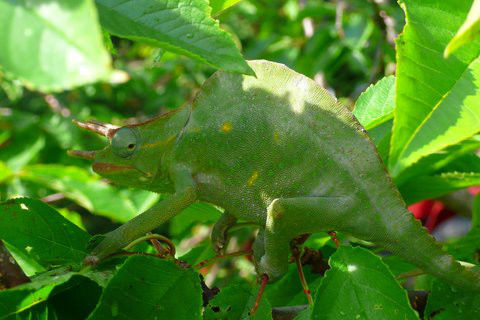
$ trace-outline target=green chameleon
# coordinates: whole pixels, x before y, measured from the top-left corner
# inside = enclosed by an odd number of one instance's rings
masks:
[[[151,208],[105,236],[86,259],[86,263],[95,264],[107,256],[116,252],[179,213],[196,201],[205,201],[224,208],[224,213],[214,227],[212,233],[213,246],[217,252],[222,252],[226,241],[226,232],[238,219],[259,225],[260,229],[253,247],[257,273],[274,281],[286,273],[291,240],[299,235],[334,230],[344,232],[379,245],[433,275],[457,287],[480,292],[480,274],[459,264],[454,258],[445,253],[408,210],[365,131],[350,112],[339,104],[334,97],[312,80],[287,68],[283,65],[266,61],[250,61],[250,65],[256,73],[256,77],[229,73],[219,71],[207,80],[193,102],[180,109],[152,119],[141,124],[118,127],[93,121],[76,124],[110,138],[110,144],[101,151],[70,151],[72,155],[94,160],[93,170],[117,184],[135,187],[171,195]]]

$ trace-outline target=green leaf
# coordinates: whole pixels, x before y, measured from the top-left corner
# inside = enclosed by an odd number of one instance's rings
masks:
[[[220,293],[215,296],[209,303],[210,307],[205,309],[205,314],[204,319],[207,320],[219,319],[224,320],[263,320],[272,319],[271,308],[267,300],[268,299],[262,299],[254,317],[249,316],[249,312],[255,303],[258,290],[258,286],[255,288],[250,288],[242,282],[243,283],[236,283],[221,289]],[[212,307],[219,311],[217,312],[212,311]]]
[[[43,133],[39,133],[34,131],[33,127],[31,127],[27,130],[23,130],[15,134],[10,144],[0,152],[0,160],[4,161],[7,166],[13,171],[15,172],[21,169],[25,165],[33,161],[45,145],[45,137]]]
[[[112,34],[138,41],[143,41],[170,51],[185,55],[219,69],[252,75],[254,74],[241,55],[231,36],[220,28],[218,22],[210,17],[210,8],[207,0],[188,1],[184,0],[162,1],[134,0],[121,1],[115,0],[96,0],[102,25]]]
[[[431,176],[421,176],[410,180],[399,187],[399,189],[405,201],[409,204],[417,202],[426,199],[436,198],[460,189],[472,186],[480,185],[480,173],[449,172]]]
[[[400,175],[395,178],[395,184],[400,185],[418,176],[422,176],[439,171],[475,171],[472,166],[466,167],[462,164],[464,161],[464,157],[470,157],[474,152],[480,148],[480,140],[478,136],[475,136],[470,139],[465,140],[458,144],[446,148],[440,151],[431,154],[421,159],[417,162],[403,171]]]
[[[212,9],[212,13],[211,14],[212,16],[216,16],[220,14],[223,11],[236,4],[242,0],[210,0],[210,5]]]
[[[392,174],[396,176],[407,167],[422,157],[462,140],[478,131],[478,106],[473,103],[478,92],[478,79],[473,81],[474,74],[478,74],[478,62],[473,62],[480,52],[480,41],[476,41],[458,50],[456,54],[448,59],[443,59],[443,51],[453,33],[460,27],[469,8],[468,2],[453,0],[427,0],[421,1],[403,0],[399,1],[405,12],[407,22],[403,32],[397,39],[397,63],[394,123],[389,160],[389,167]],[[468,126],[462,129],[459,124]],[[424,144],[428,144],[427,148],[423,148]]]
[[[428,300],[425,312],[425,319],[443,320],[460,319],[480,319],[480,294],[478,294],[467,292],[459,292],[439,280],[435,279]]]
[[[15,1],[0,0],[0,42],[2,46],[0,53],[0,67],[10,75],[23,81],[27,86],[44,92],[68,89],[105,78],[110,70],[110,58],[103,45],[101,33],[94,5],[92,0],[72,0],[44,2],[19,0]]]
[[[444,51],[444,56],[447,57],[460,47],[474,40],[480,33],[480,0],[474,0],[467,17],[465,21],[455,35],[450,41]]]
[[[130,319],[161,319],[190,320],[201,319],[202,302],[200,280],[197,274],[190,269],[184,269],[172,262],[153,257],[141,256],[134,256],[129,258],[110,281],[105,289],[97,307],[88,319],[109,319],[113,318]]]
[[[480,260],[480,226],[473,225],[470,231],[464,236],[459,239],[454,240],[447,243],[446,248],[448,252],[458,260],[459,260],[475,264],[479,264]]]
[[[82,308],[75,314],[85,313],[85,311],[94,307],[101,291],[97,284],[91,281],[105,276],[105,271],[89,270],[85,270],[81,272],[72,272],[70,267],[63,267],[46,272],[44,272],[32,278],[31,282],[23,284],[7,290],[0,291],[0,319],[10,319],[10,316],[17,315],[16,319],[29,319],[28,315],[37,315],[50,307],[56,308],[48,311],[52,313],[63,313],[65,316],[65,311],[72,311],[72,307],[77,306]],[[75,300],[70,302],[65,300],[74,296],[78,299],[82,294],[84,297],[83,301]],[[79,318],[70,316],[69,318],[77,319]],[[49,302],[48,307],[44,302]],[[89,289],[88,293],[85,289]]]
[[[431,113],[425,118],[423,123],[418,127],[407,145],[405,145],[400,158],[395,167],[394,171],[398,172],[410,166],[422,158],[459,142],[472,136],[480,131],[480,105],[478,102],[480,99],[480,57],[472,62],[458,79],[449,92],[439,103]]]
[[[368,130],[368,134],[374,143],[376,147],[377,151],[384,162],[387,163],[389,152],[390,145],[391,133],[393,122],[394,121],[390,120]]]
[[[68,221],[52,208],[40,201],[26,198],[17,198],[0,204],[0,238],[13,247],[14,247],[24,255],[34,259],[37,263],[46,268],[52,265],[57,265],[69,263],[78,263],[86,256],[85,249],[87,242],[90,237],[87,233]]]
[[[306,304],[307,302],[305,293],[301,284],[296,266],[293,263],[289,268],[288,272],[279,280],[267,286],[265,290],[265,295],[272,306],[273,307],[289,306]],[[310,266],[302,268],[306,279],[313,296],[315,294],[316,290],[320,284],[322,279],[321,275],[317,273],[312,273]]]
[[[30,180],[48,187],[56,191],[61,192],[68,198],[76,202],[93,213],[108,217],[119,222],[126,222],[151,206],[159,199],[159,195],[143,190],[137,190],[119,189],[112,186],[103,181],[98,177],[91,175],[85,170],[77,167],[58,165],[44,165],[40,164],[25,167],[21,174],[22,179]]]
[[[372,129],[393,118],[394,102],[394,94],[395,76],[389,76],[383,78],[374,85],[372,85],[363,92],[357,100],[355,105],[354,114],[365,129],[368,130]]]
[[[210,241],[207,241],[204,243],[196,246],[190,250],[185,254],[178,258],[179,260],[187,262],[189,265],[193,266],[206,259],[209,259],[215,257],[216,255],[210,243]]]
[[[100,287],[94,282],[88,279],[81,277],[72,277],[72,279],[62,284],[56,286],[49,296],[47,300],[37,304],[30,308],[16,315],[15,319],[34,319],[39,320],[43,319],[48,320],[58,319],[81,320],[86,319],[96,306],[102,291]],[[13,319],[13,316],[7,319]]]
[[[10,169],[6,166],[4,162],[0,161],[0,183],[1,183],[9,177],[10,177],[12,173]]]
[[[173,235],[180,235],[184,232],[188,230],[192,225],[202,223],[206,224],[216,222],[219,218],[222,212],[217,208],[211,204],[198,202],[193,204],[179,214],[172,218],[170,222],[170,233]]]
[[[67,282],[75,273],[69,272],[60,272],[60,275],[56,269],[56,271],[45,273],[33,280],[32,282],[21,285],[9,290],[0,291],[0,319],[4,319],[11,315],[15,314],[32,307],[37,304],[47,300],[50,294],[57,285]]]
[[[310,319],[387,319],[391,320],[400,319],[419,319],[409,304],[406,291],[400,287],[389,270],[379,258],[366,249],[350,247],[340,247],[330,260],[331,269],[327,271],[324,280],[318,289]]]

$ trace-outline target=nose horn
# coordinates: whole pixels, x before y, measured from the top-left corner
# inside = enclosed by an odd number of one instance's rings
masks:
[[[67,154],[71,156],[88,160],[95,160],[96,152],[97,151],[92,151],[74,150],[69,150],[68,149]]]
[[[98,121],[92,120],[86,122],[82,122],[77,120],[73,120],[73,123],[79,127],[96,133],[111,139],[116,131],[119,127],[111,124],[103,123]]]

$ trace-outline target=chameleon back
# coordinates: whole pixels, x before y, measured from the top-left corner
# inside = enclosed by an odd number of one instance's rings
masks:
[[[334,97],[312,80],[280,64],[267,61],[253,61],[249,64],[256,73],[256,77],[222,72],[218,72],[208,80],[193,103],[190,119],[177,146],[175,158],[181,162],[187,162],[196,174],[203,200],[211,202],[228,209],[241,218],[265,223],[265,208],[276,198],[284,197],[339,195],[361,192],[362,186],[367,189],[386,183],[392,185],[385,177],[385,169],[365,131],[350,112],[338,103]],[[379,191],[385,191],[385,187],[379,187]],[[378,176],[385,178],[380,183]]]

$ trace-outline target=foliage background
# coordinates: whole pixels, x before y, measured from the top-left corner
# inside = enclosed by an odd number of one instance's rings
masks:
[[[72,84],[70,90],[48,93],[4,72],[0,74],[0,201],[20,196],[43,200],[76,225],[92,234],[104,233],[125,222],[157,201],[162,196],[139,190],[115,187],[92,173],[88,162],[66,156],[68,149],[100,149],[106,143],[96,136],[83,132],[72,125],[71,119],[94,119],[119,125],[136,122],[178,107],[190,100],[216,68],[193,59],[158,47],[158,43],[150,41],[134,41],[112,35],[104,29],[103,39],[111,55],[113,68],[119,72],[106,80],[78,86]],[[397,60],[394,40],[406,24],[404,12],[395,1],[340,0],[334,1],[280,0],[245,0],[216,15],[222,28],[228,32],[246,59],[266,59],[282,63],[314,79],[335,94],[352,110],[360,94],[383,77],[395,74]],[[32,259],[26,245],[20,250],[6,239],[9,225],[3,221],[2,238],[28,276],[36,275],[37,287],[2,292],[6,307],[0,318],[19,317],[58,318],[73,317],[84,318],[96,307],[93,318],[108,318],[124,311],[125,317],[138,316],[139,309],[145,311],[144,318],[150,317],[151,304],[163,305],[162,309],[171,310],[182,299],[191,310],[182,315],[171,311],[180,320],[201,317],[200,285],[193,272],[176,269],[165,261],[143,257],[130,258],[110,282],[115,266],[91,273],[44,272],[59,264],[58,260]],[[339,267],[332,272],[328,282],[321,281],[329,260],[336,248],[326,235],[315,235],[305,245],[317,252],[304,270],[312,289],[323,288],[316,298],[313,314],[324,314],[329,319],[350,314],[356,320],[357,313],[345,307],[356,302],[359,318],[376,319],[375,313],[368,313],[381,305],[392,312],[397,310],[384,301],[391,298],[376,296],[374,287],[365,289],[357,296],[325,294],[343,283],[370,285],[377,279],[343,279]],[[409,202],[435,197],[460,188],[480,183],[480,164],[474,152],[480,144],[473,133],[447,155],[462,161],[449,162],[450,168],[439,170],[438,159],[430,159],[404,176],[405,187],[402,191]],[[233,258],[200,270],[208,286],[222,289],[202,314],[205,319],[223,318],[236,319],[247,317],[257,289],[252,265],[247,258]],[[178,256],[192,265],[213,256],[208,237],[211,225],[220,215],[219,209],[207,204],[197,204],[156,231],[171,238],[177,246]],[[367,269],[373,264],[386,279],[383,288],[402,303],[402,316],[417,318],[392,275],[413,271],[413,267],[391,256],[372,256],[377,249],[353,240],[355,246],[369,249],[342,247],[330,261],[330,266],[354,263]],[[460,319],[458,312],[470,312],[468,316],[478,315],[478,298],[451,293],[447,287],[428,276],[420,276],[410,290],[431,291],[427,314],[440,314],[434,319]],[[270,307],[301,305],[306,302],[293,265],[288,275],[281,281],[267,288],[266,298],[257,315],[257,319],[270,318]],[[448,247],[458,258],[478,264],[479,235],[471,232],[464,238],[452,242]],[[392,124],[392,114],[383,122],[368,128],[384,159],[388,163],[388,140]],[[252,242],[254,231],[251,227],[235,231],[228,251],[246,249]],[[450,178],[419,176],[425,170],[436,173],[462,172],[474,175]],[[184,278],[183,282],[173,282],[179,291],[161,291],[162,285],[173,279]],[[73,228],[80,246],[88,236]],[[138,298],[115,296],[132,288],[139,289],[130,295]],[[393,89],[394,78],[390,77],[382,86]],[[430,186],[447,183],[441,192]],[[143,274],[146,279],[126,276],[129,274]],[[155,281],[157,288],[146,285],[147,281]],[[74,307],[74,303],[83,302],[84,308]],[[108,1],[98,1],[96,6],[107,5]],[[413,190],[412,186],[420,184],[422,190]],[[339,235],[340,240],[347,244],[347,237]],[[445,301],[446,291],[453,297]],[[122,310],[122,305],[130,305],[129,310]],[[372,100],[364,96],[365,105]],[[434,11],[429,21],[435,21]],[[144,246],[138,250],[153,250]],[[47,293],[40,295],[39,288]],[[221,308],[214,312],[212,306]]]

